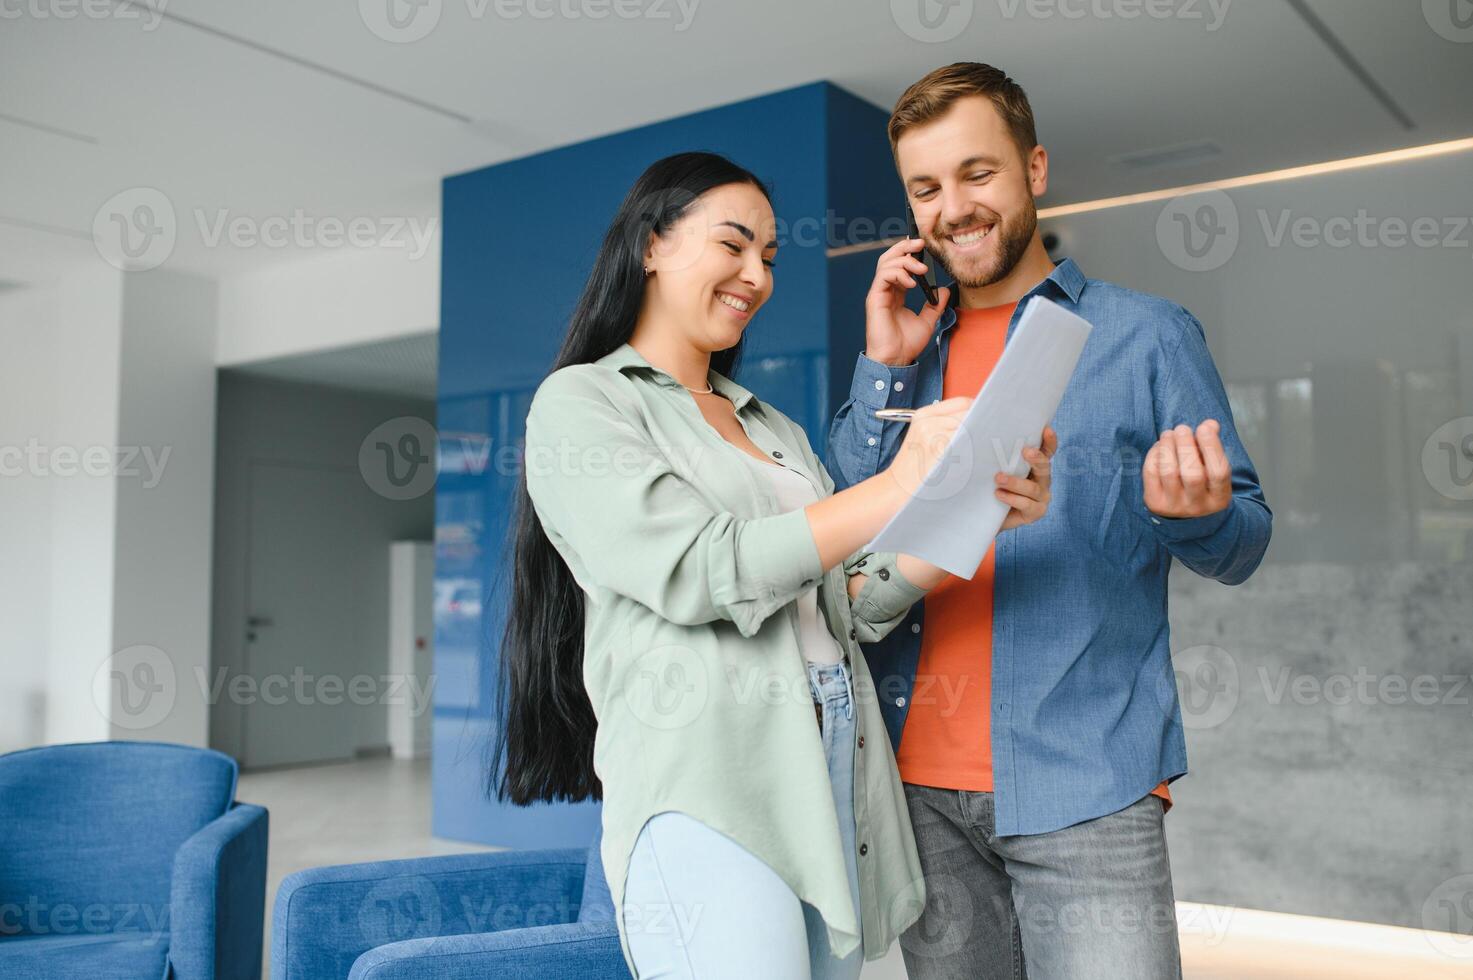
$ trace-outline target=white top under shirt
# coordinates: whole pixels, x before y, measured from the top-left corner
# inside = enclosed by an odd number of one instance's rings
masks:
[[[844,651],[832,635],[817,607],[817,587],[803,593],[798,599],[800,644],[807,662],[826,665],[836,664],[844,660]],[[760,461],[748,452],[739,450],[741,455],[749,460],[755,469],[763,470],[779,503],[780,513],[805,507],[819,499],[812,485],[806,477],[784,465]]]

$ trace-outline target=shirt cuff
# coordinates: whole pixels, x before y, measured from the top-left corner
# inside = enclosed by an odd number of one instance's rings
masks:
[[[756,535],[756,553],[771,561],[767,582],[772,596],[781,598],[784,604],[810,587],[817,585],[824,573],[820,555],[805,509],[800,508],[757,520],[748,525],[748,533]]]
[[[1156,534],[1164,540],[1173,542],[1193,540],[1209,536],[1221,528],[1231,516],[1236,501],[1221,511],[1200,517],[1184,518],[1173,518],[1156,515],[1147,510],[1144,511],[1144,519],[1149,523]]]
[[[926,596],[929,590],[916,585],[904,576],[898,568],[898,555],[894,552],[875,552],[867,555],[849,571],[853,574],[865,573],[868,577],[854,600],[854,612],[857,617],[875,623],[891,620],[905,613],[913,604]]]
[[[851,385],[851,399],[870,408],[908,408],[912,406],[919,367],[918,362],[898,367],[893,367],[874,360],[860,353]]]

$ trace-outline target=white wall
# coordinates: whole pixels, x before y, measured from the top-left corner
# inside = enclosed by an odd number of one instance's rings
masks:
[[[43,702],[47,678],[45,652],[49,643],[50,615],[35,613],[46,608],[50,560],[50,498],[47,483],[31,474],[19,455],[30,437],[42,438],[47,419],[46,407],[47,379],[34,367],[47,361],[51,345],[50,314],[38,290],[0,294],[0,341],[7,353],[0,361],[0,388],[6,411],[0,411],[0,491],[0,520],[4,546],[0,548],[0,623],[6,623],[0,643],[0,752],[39,742],[43,735]]]
[[[121,327],[122,273],[96,263],[71,272],[65,280],[0,296],[0,342],[7,354],[0,362],[0,447],[6,454],[0,485],[0,510],[4,523],[4,547],[0,549],[0,621],[6,624],[0,643],[0,750],[44,741],[106,739],[109,720],[92,699],[90,680],[111,646],[116,488],[107,462],[117,438],[118,406],[117,366]],[[104,453],[100,475],[88,475],[82,462]]]
[[[209,506],[212,498],[215,294],[211,283],[163,272],[124,274],[98,261],[69,271],[55,282],[7,294],[0,305],[0,328],[6,351],[0,388],[0,445],[8,453],[0,483],[0,511],[5,514],[5,546],[0,552],[0,615],[7,626],[0,652],[0,750],[40,743],[144,737],[204,745],[206,728],[202,700],[180,699],[146,729],[130,726],[112,670],[111,655],[139,643],[159,648],[177,667],[206,662],[208,647]],[[150,467],[134,450],[146,449],[165,465]]]
[[[216,363],[225,366],[388,339],[437,329],[439,321],[440,233],[438,221],[422,255],[415,248],[362,250],[354,249],[225,279],[220,282],[220,328]]]
[[[113,650],[145,645],[162,650],[175,674],[174,703],[157,721],[139,730],[118,727],[126,717],[114,703],[114,737],[140,737],[198,745],[207,745],[208,720],[204,694],[193,679],[210,665],[211,540],[214,491],[216,370],[214,364],[217,294],[212,281],[157,270],[127,275],[124,286],[118,446],[138,454],[129,472],[117,480],[116,558],[113,570],[114,596]]]
[[[49,410],[51,443],[56,453],[107,454],[102,473],[63,475],[59,456],[54,471],[45,476],[51,495],[51,559],[47,607],[50,615],[46,733],[47,741],[85,741],[110,737],[109,720],[90,683],[113,647],[114,577],[116,549],[117,487],[112,458],[118,439],[119,385],[118,365],[122,339],[122,275],[106,267],[71,279],[55,293],[52,347],[43,374],[50,386]]]
[[[85,666],[77,654],[53,657],[52,650],[104,650],[110,639],[113,487],[109,479],[54,475],[58,465],[67,466],[67,454],[114,443],[116,420],[116,386],[108,379],[106,365],[115,362],[121,287],[119,274],[100,270],[72,278],[65,286],[51,285],[0,295],[0,434],[0,517],[5,533],[0,555],[0,675],[0,751],[38,743],[47,738],[45,705],[49,689]],[[54,732],[103,738],[105,717],[75,698],[70,708],[51,713]],[[63,351],[91,348],[89,364],[65,365]]]
[[[422,249],[353,249],[216,283],[164,270],[126,274],[99,260],[92,243],[0,226],[0,249],[7,277],[23,284],[0,295],[0,465],[0,681],[0,752],[42,743],[133,737],[207,744],[209,720],[194,668],[211,666],[211,585],[215,487],[215,394],[217,367],[419,333],[439,324],[439,227]],[[140,657],[159,661],[174,677],[167,711],[129,715],[108,666],[129,678]],[[90,449],[110,461],[99,475],[86,475],[74,458]],[[158,650],[104,665],[108,657],[139,646]],[[131,472],[118,472],[117,453],[136,449]],[[26,446],[41,446],[40,464],[26,462]],[[370,722],[366,739],[383,743],[382,733]],[[78,473],[57,475],[66,464]]]

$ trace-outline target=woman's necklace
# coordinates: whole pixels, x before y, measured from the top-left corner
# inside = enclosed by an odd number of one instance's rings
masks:
[[[685,387],[689,391],[700,394],[709,394],[713,393],[713,386],[709,382],[707,388],[703,390],[689,387],[682,384],[682,387]]]

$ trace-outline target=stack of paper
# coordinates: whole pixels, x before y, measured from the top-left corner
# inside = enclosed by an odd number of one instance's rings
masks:
[[[1030,299],[996,366],[952,438],[945,453],[906,503],[865,548],[869,550],[902,552],[922,559],[962,578],[972,578],[1011,508],[996,497],[996,472],[1025,476],[1031,468],[1022,454],[1024,447],[1039,447],[1044,426],[1053,418],[1091,329],[1091,324],[1041,296]]]

